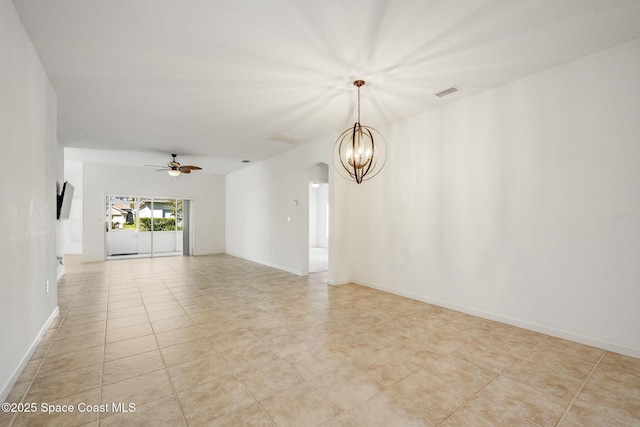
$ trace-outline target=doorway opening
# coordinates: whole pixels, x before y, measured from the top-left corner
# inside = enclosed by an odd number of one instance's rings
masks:
[[[109,259],[191,255],[191,236],[192,230],[191,223],[191,200],[178,198],[112,195],[106,195],[105,200],[105,257]]]
[[[324,163],[319,163],[311,168],[308,175],[309,179],[309,273],[327,272],[329,268],[329,195],[328,170],[328,165]]]

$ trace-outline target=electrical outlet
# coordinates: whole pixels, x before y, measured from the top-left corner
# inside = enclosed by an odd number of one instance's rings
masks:
[[[47,279],[46,284],[46,293],[49,293],[49,282]]]

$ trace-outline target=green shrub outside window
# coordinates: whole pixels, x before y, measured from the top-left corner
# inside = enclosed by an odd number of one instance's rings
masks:
[[[176,231],[176,223],[175,218],[153,218],[153,231]],[[139,218],[140,223],[139,226],[139,231],[151,231],[151,222],[152,218]],[[182,226],[178,226],[178,230],[182,230]]]

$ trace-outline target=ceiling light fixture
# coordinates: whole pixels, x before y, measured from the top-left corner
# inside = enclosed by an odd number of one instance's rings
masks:
[[[169,175],[173,177],[177,177],[183,174],[189,174],[193,171],[203,170],[200,166],[188,165],[182,165],[176,161],[177,154],[171,154],[173,160],[167,163],[168,166],[144,165],[148,167],[161,168],[156,170],[156,172],[167,171]]]
[[[359,184],[366,180],[373,178],[383,167],[386,161],[387,153],[386,143],[383,136],[378,131],[371,127],[361,125],[360,120],[360,89],[366,82],[362,80],[357,80],[353,83],[358,89],[358,111],[357,120],[352,128],[345,130],[338,138],[334,145],[333,156],[333,160],[334,166],[340,175],[348,179],[353,179]],[[374,141],[374,133],[376,136],[376,141]]]

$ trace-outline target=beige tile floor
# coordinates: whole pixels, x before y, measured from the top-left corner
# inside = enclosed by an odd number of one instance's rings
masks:
[[[67,257],[67,272],[58,285],[60,312],[11,392],[7,401],[57,405],[74,405],[74,413],[0,414],[0,425],[183,426],[437,426],[640,426],[640,360],[635,359],[433,306],[356,285],[326,286],[326,276],[300,277],[228,256],[216,256],[123,260],[82,265],[76,257]],[[106,405],[110,412],[79,412],[80,405]],[[135,405],[135,412],[114,412],[113,404]]]

